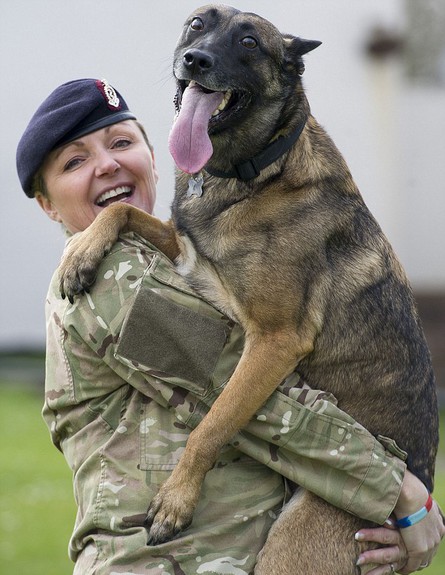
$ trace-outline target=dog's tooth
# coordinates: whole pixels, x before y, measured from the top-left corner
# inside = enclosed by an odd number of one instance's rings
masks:
[[[226,91],[222,102],[220,106],[220,108],[221,110],[225,108],[227,105],[230,99],[232,93],[231,90],[227,90],[229,91]]]
[[[223,99],[221,103],[215,111],[213,112],[212,117],[216,116],[217,115],[224,110],[228,103],[232,94],[232,90],[227,90],[224,95]]]

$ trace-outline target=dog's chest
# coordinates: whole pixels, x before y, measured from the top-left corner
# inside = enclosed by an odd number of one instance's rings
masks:
[[[231,259],[232,254],[237,248],[245,235],[247,224],[242,214],[244,210],[241,204],[246,197],[246,191],[240,192],[235,184],[228,182],[226,186],[222,188],[210,183],[206,180],[201,184],[200,193],[189,194],[190,187],[187,188],[187,178],[182,178],[172,209],[172,215],[175,226],[184,242],[182,247],[183,259],[183,266],[187,273],[201,263],[200,258],[208,260],[216,266],[227,268],[227,261]]]

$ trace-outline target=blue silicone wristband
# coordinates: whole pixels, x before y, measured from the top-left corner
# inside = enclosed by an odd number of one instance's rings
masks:
[[[414,513],[410,515],[396,521],[396,525],[401,528],[406,528],[411,526],[419,522],[428,514],[431,509],[432,505],[432,499],[430,494],[426,503],[421,509]]]

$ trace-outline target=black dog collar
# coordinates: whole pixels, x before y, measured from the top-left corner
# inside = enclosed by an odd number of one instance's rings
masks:
[[[281,157],[286,152],[287,152],[298,139],[301,134],[306,123],[306,118],[292,133],[287,136],[282,136],[268,145],[263,151],[251,159],[236,165],[228,172],[224,172],[206,167],[204,169],[211,175],[222,178],[236,178],[244,181],[248,181],[255,178],[260,175],[261,171]]]

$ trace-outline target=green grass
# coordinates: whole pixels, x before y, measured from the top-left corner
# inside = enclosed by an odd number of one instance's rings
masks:
[[[36,392],[19,386],[0,384],[0,462],[0,572],[18,575],[67,575],[72,574],[72,565],[67,555],[67,546],[75,516],[75,508],[71,485],[71,474],[62,456],[51,444],[48,432],[40,415],[42,397]],[[435,497],[445,510],[445,445],[441,444],[437,468]],[[445,571],[445,542],[431,566],[421,572],[426,575],[442,575]],[[445,438],[445,412],[441,419],[441,436]]]
[[[75,506],[72,491],[71,473],[63,457],[53,446],[40,412],[43,401],[42,396],[21,386],[16,388],[2,384],[0,388],[0,434],[1,438],[0,457],[1,464],[0,483],[0,572],[18,575],[70,575],[74,566],[68,558],[67,547],[75,516]]]

